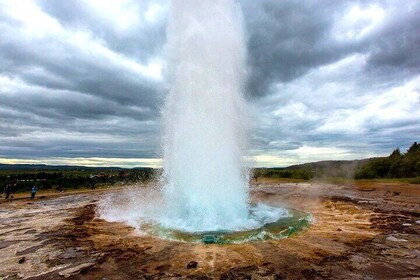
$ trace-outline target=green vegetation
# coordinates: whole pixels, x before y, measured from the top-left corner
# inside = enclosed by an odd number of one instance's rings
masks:
[[[385,158],[380,158],[374,159],[363,165],[358,167],[355,173],[355,178],[358,179],[389,178],[418,178],[413,181],[420,181],[420,144],[414,141],[414,144],[408,149],[406,153],[401,153],[399,149],[395,149],[391,154],[391,155]]]
[[[295,169],[287,168],[259,168],[254,170],[254,178],[262,177],[265,178],[280,178],[295,179],[308,180],[313,178],[314,176],[314,170],[313,170],[309,168]]]
[[[49,169],[45,168],[40,171],[28,169],[24,170],[0,170],[0,192],[8,184],[16,184],[15,192],[21,192],[30,191],[35,184],[39,190],[52,190],[63,191],[67,189],[90,188],[94,189],[99,186],[119,184],[126,184],[149,181],[153,178],[155,173],[153,169],[149,168],[123,169],[109,169],[111,168],[102,169],[98,168],[72,169],[66,168],[62,170],[56,167]]]
[[[315,179],[321,179],[330,182],[343,182],[354,179],[383,179],[392,180],[396,179],[406,181],[413,184],[420,184],[420,144],[415,143],[408,149],[406,153],[401,153],[399,149],[395,149],[388,157],[367,159],[363,160],[343,161],[325,161],[292,166],[284,168],[258,168],[254,170],[254,178],[262,177],[267,178],[282,178],[306,180]]]
[[[368,160],[356,160],[354,161],[324,161],[299,165],[292,166],[284,168],[259,168],[254,170],[254,177],[277,178],[284,178],[296,180],[310,180],[315,179],[330,180],[338,178],[345,179],[353,179],[354,171],[357,166],[363,164]]]

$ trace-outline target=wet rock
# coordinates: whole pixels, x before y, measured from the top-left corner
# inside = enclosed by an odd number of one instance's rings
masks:
[[[389,235],[386,239],[386,240],[394,242],[406,242],[409,240],[401,239],[397,238],[392,235]]]
[[[360,255],[354,255],[352,256],[351,256],[349,260],[350,260],[351,265],[358,270],[366,269],[365,268],[368,263],[368,260],[362,256]]]
[[[401,225],[409,227],[409,226],[413,225],[409,223],[404,223]]]
[[[187,269],[189,269],[196,268],[198,264],[198,262],[194,261],[190,261],[187,265]]]
[[[40,244],[40,245],[33,246],[17,252],[16,255],[25,255],[30,253],[34,253],[35,252],[41,248],[44,247],[44,244]]]
[[[259,268],[258,270],[253,272],[251,276],[251,280],[274,280],[283,279],[283,277],[279,275],[274,274],[273,271],[273,270],[266,268]]]
[[[259,267],[255,266],[247,266],[245,267],[233,268],[226,272],[221,275],[220,279],[223,280],[280,280],[285,279],[285,275],[276,274],[272,269]]]
[[[62,259],[70,259],[76,257],[77,254],[75,249],[73,248],[67,248],[59,257]]]
[[[318,272],[314,269],[313,268],[309,269],[305,269],[301,271],[302,275],[306,278],[304,279],[314,279],[318,276]]]
[[[221,275],[220,280],[235,280],[239,279],[243,280],[246,279],[251,279],[251,276],[254,271],[258,269],[257,268],[256,266],[247,266],[245,267],[233,268],[226,272]]]
[[[190,275],[192,276],[187,276],[187,278],[185,279],[192,280],[212,280],[212,278],[207,277],[209,276],[201,275]]]
[[[94,266],[96,264],[94,263],[85,263],[83,264],[82,264],[69,268],[63,270],[58,273],[61,276],[66,278],[71,276],[79,274],[82,270],[85,270],[90,268]]]
[[[162,271],[162,272],[167,270],[172,266],[168,264],[164,264],[164,265],[157,266],[155,269],[158,271]]]
[[[18,263],[21,264],[25,262],[26,261],[26,257],[23,257],[19,259]]]
[[[373,191],[377,190],[374,188],[361,188],[357,190],[367,192]]]

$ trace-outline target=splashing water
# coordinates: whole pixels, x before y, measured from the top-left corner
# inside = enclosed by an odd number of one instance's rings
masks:
[[[231,0],[198,1],[194,0],[172,0],[167,34],[168,78],[170,91],[163,109],[164,133],[164,170],[159,190],[144,190],[130,191],[115,198],[109,197],[101,201],[100,212],[103,218],[113,221],[122,221],[138,228],[141,232],[166,238],[188,241],[200,240],[202,233],[221,233],[227,241],[248,240],[258,240],[285,237],[284,231],[292,230],[287,225],[294,217],[296,223],[304,217],[286,209],[261,204],[253,205],[249,204],[248,184],[249,176],[243,160],[243,152],[246,147],[247,129],[246,103],[243,94],[243,87],[246,70],[246,52],[242,19],[239,7]],[[299,228],[292,225],[293,230]]]

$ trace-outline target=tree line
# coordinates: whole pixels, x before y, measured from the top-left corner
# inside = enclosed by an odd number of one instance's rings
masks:
[[[398,148],[393,151],[388,157],[382,158],[373,159],[365,164],[358,167],[355,173],[355,178],[358,179],[387,178],[409,178],[420,177],[420,144],[414,142],[412,146],[403,154]]]
[[[258,168],[253,170],[253,177],[282,178],[302,179],[307,180],[315,178],[331,177],[336,178],[359,179],[394,178],[416,178],[413,182],[420,182],[420,144],[414,142],[410,148],[403,154],[397,147],[388,157],[374,158],[362,160],[344,161],[325,161],[305,164],[282,168]]]

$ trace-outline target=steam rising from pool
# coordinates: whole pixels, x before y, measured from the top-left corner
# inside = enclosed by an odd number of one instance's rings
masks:
[[[248,183],[249,177],[243,160],[247,131],[247,110],[243,92],[246,64],[246,50],[241,11],[233,0],[198,1],[194,0],[172,0],[169,22],[167,31],[168,79],[169,91],[163,111],[164,133],[163,143],[164,155],[163,175],[160,181],[160,188],[130,191],[102,199],[99,210],[103,218],[113,221],[123,221],[137,228],[142,232],[163,237],[179,236],[179,233],[238,232],[255,229],[261,229],[264,225],[277,222],[281,219],[294,216],[286,209],[268,206],[263,204],[249,205]],[[262,230],[254,234],[261,236],[266,231]]]

